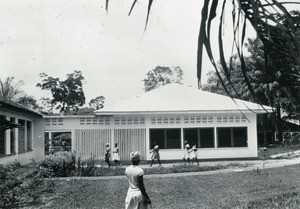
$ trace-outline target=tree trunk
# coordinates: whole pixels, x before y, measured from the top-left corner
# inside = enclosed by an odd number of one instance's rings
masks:
[[[267,147],[268,145],[268,137],[267,133],[268,127],[267,118],[267,114],[263,114],[263,135],[264,139],[263,142],[264,140],[263,144],[264,142],[264,147]]]

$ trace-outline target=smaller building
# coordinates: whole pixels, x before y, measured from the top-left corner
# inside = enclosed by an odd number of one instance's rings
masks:
[[[0,100],[0,162],[3,164],[8,164],[17,161],[22,164],[26,164],[33,160],[38,161],[43,158],[44,154],[44,124],[43,119],[41,114],[28,108],[22,106],[8,101]]]

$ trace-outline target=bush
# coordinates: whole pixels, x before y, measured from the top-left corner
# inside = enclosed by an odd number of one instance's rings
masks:
[[[77,175],[80,176],[95,176],[96,166],[95,167],[95,162],[94,158],[89,158],[88,160],[81,162],[81,158],[79,157],[77,161]]]
[[[0,208],[10,208],[14,207],[14,206],[18,200],[17,195],[20,189],[20,185],[22,184],[22,181],[21,181],[13,175],[12,170],[13,172],[12,168],[6,167],[0,164]]]
[[[73,176],[75,173],[76,168],[75,163],[75,157],[73,153],[65,151],[61,152],[57,152],[53,154],[51,154],[47,156],[39,163],[38,172],[40,177],[62,177]]]

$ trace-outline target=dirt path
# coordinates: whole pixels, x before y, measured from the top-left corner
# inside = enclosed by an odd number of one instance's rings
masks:
[[[222,165],[226,166],[231,165],[236,165],[236,167],[225,169],[221,169],[209,171],[190,172],[180,173],[158,174],[145,175],[144,178],[155,178],[178,177],[188,176],[203,175],[207,175],[227,173],[238,172],[257,170],[258,172],[262,172],[265,169],[288,166],[291,165],[296,165],[300,164],[300,157],[296,158],[290,159],[278,159],[264,160],[232,161],[224,161],[202,162],[201,161],[200,166],[215,166]],[[58,178],[54,179],[60,179],[64,180],[69,179],[95,180],[106,179],[126,179],[125,175],[121,176],[108,176],[86,177],[80,177]],[[163,164],[164,167],[169,167],[178,165],[182,165],[184,163],[169,163],[167,164]],[[149,168],[149,165],[142,165],[139,167],[145,168]],[[157,167],[157,164],[152,167]]]

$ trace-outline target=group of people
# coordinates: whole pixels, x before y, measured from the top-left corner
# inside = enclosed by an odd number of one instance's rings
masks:
[[[191,148],[187,140],[185,140],[185,150],[183,158],[184,163],[186,164],[186,159],[190,165],[191,163],[191,158],[192,160],[192,165],[195,161],[199,166],[198,156],[197,147],[196,143],[193,143],[193,145]],[[158,162],[160,167],[161,165],[159,151],[159,147],[157,143],[158,142],[154,142],[154,147],[151,151],[150,149],[150,153],[152,153],[151,160],[150,168],[153,165],[155,158]]]
[[[190,165],[190,162],[191,164],[190,159],[192,159],[192,164],[196,161],[199,166],[198,156],[197,147],[197,146],[195,142],[193,142],[193,146],[191,148],[190,146],[187,140],[185,142],[185,150],[183,158],[184,163],[186,164],[186,159]]]
[[[120,160],[119,153],[119,148],[117,143],[115,143],[115,146],[113,150],[112,160],[113,160],[115,165],[117,166],[118,165],[123,165],[118,161]],[[106,163],[107,163],[109,167],[111,167],[110,158],[111,157],[110,150],[111,152],[110,144],[108,143],[106,143],[106,150],[104,159]]]
[[[195,142],[193,142],[193,146],[191,148],[187,140],[185,140],[185,149],[183,159],[185,165],[187,160],[190,165],[192,159],[192,164],[195,162],[199,165],[198,157],[197,146]],[[151,157],[151,161],[150,166],[151,168],[155,160],[157,160],[159,164],[160,167],[161,165],[159,150],[159,146],[157,142],[154,142],[154,146],[152,150],[150,150]],[[119,148],[117,143],[115,143],[115,146],[113,150],[112,159],[113,160],[115,165],[122,165],[119,160],[120,160],[119,153]],[[110,155],[111,150],[110,145],[108,142],[106,145],[105,162],[109,165],[107,166],[111,167],[110,159],[111,153]]]

